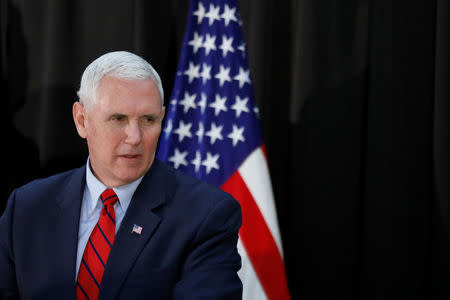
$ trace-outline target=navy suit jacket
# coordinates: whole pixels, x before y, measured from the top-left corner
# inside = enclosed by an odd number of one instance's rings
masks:
[[[98,299],[242,299],[242,285],[237,275],[241,262],[236,247],[241,219],[240,205],[229,194],[182,173],[155,159],[153,164],[137,188],[117,234],[104,273]],[[85,166],[55,176],[34,181],[14,191],[9,198],[7,208],[0,219],[0,299],[75,299],[75,270],[81,202],[85,185]],[[131,233],[134,224],[143,227],[142,234]]]

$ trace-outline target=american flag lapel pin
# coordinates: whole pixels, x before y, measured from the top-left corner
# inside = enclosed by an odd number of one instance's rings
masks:
[[[133,228],[131,233],[135,233],[140,235],[142,233],[143,227],[140,226],[136,224],[134,224]]]

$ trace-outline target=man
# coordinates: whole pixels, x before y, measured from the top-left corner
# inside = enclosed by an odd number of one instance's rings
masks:
[[[241,218],[239,204],[230,195],[171,168],[154,158],[164,113],[162,85],[158,74],[144,59],[127,52],[111,52],[100,57],[87,67],[82,77],[78,95],[81,100],[73,105],[73,118],[79,135],[88,141],[89,157],[86,166],[44,179],[37,180],[15,190],[9,198],[7,208],[0,220],[0,299],[237,299],[241,297],[242,285],[237,275],[241,260],[236,248]]]

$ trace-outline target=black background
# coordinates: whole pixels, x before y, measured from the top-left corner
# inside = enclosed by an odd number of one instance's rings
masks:
[[[256,98],[259,106],[283,242],[289,285],[293,299],[448,299],[450,287],[449,206],[449,47],[449,2],[445,0],[395,1],[388,0],[370,1],[292,0],[288,1],[242,0],[240,6]],[[146,58],[160,73],[168,99],[172,86],[185,26],[188,1],[48,0],[0,0],[2,104],[4,110],[3,161],[6,183],[0,203],[2,211],[11,190],[37,177],[50,175],[86,163],[87,148],[76,133],[71,114],[82,71],[96,57],[111,50],[129,50]]]

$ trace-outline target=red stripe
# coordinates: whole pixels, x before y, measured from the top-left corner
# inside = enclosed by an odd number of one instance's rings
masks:
[[[110,250],[110,246],[106,239],[105,238],[100,232],[97,227],[96,227],[90,237],[92,243],[96,249],[105,264],[107,263],[107,261],[109,254]],[[90,247],[86,247],[86,249],[92,248]],[[96,255],[95,253],[92,254]]]
[[[103,265],[94,251],[90,243],[88,242],[86,246],[84,256],[83,254],[83,259],[84,261],[87,265],[87,267],[91,272],[93,276],[99,285],[100,285],[101,282],[104,269]]]
[[[265,144],[264,144],[260,147],[263,153],[266,160],[267,162],[267,153]]]
[[[99,291],[99,289],[83,264],[82,262],[80,265],[78,279],[79,284],[81,285],[84,291],[88,294],[89,298],[96,299],[97,299]],[[84,295],[81,290],[77,289],[76,293],[77,295],[77,299],[85,299]]]
[[[239,173],[236,171],[222,187],[223,190],[231,194],[234,198],[238,200],[241,206],[243,218],[243,222],[239,234],[248,256],[250,260],[268,299],[279,300],[286,299],[290,299],[283,260],[280,254],[270,231],[253,197]]]

